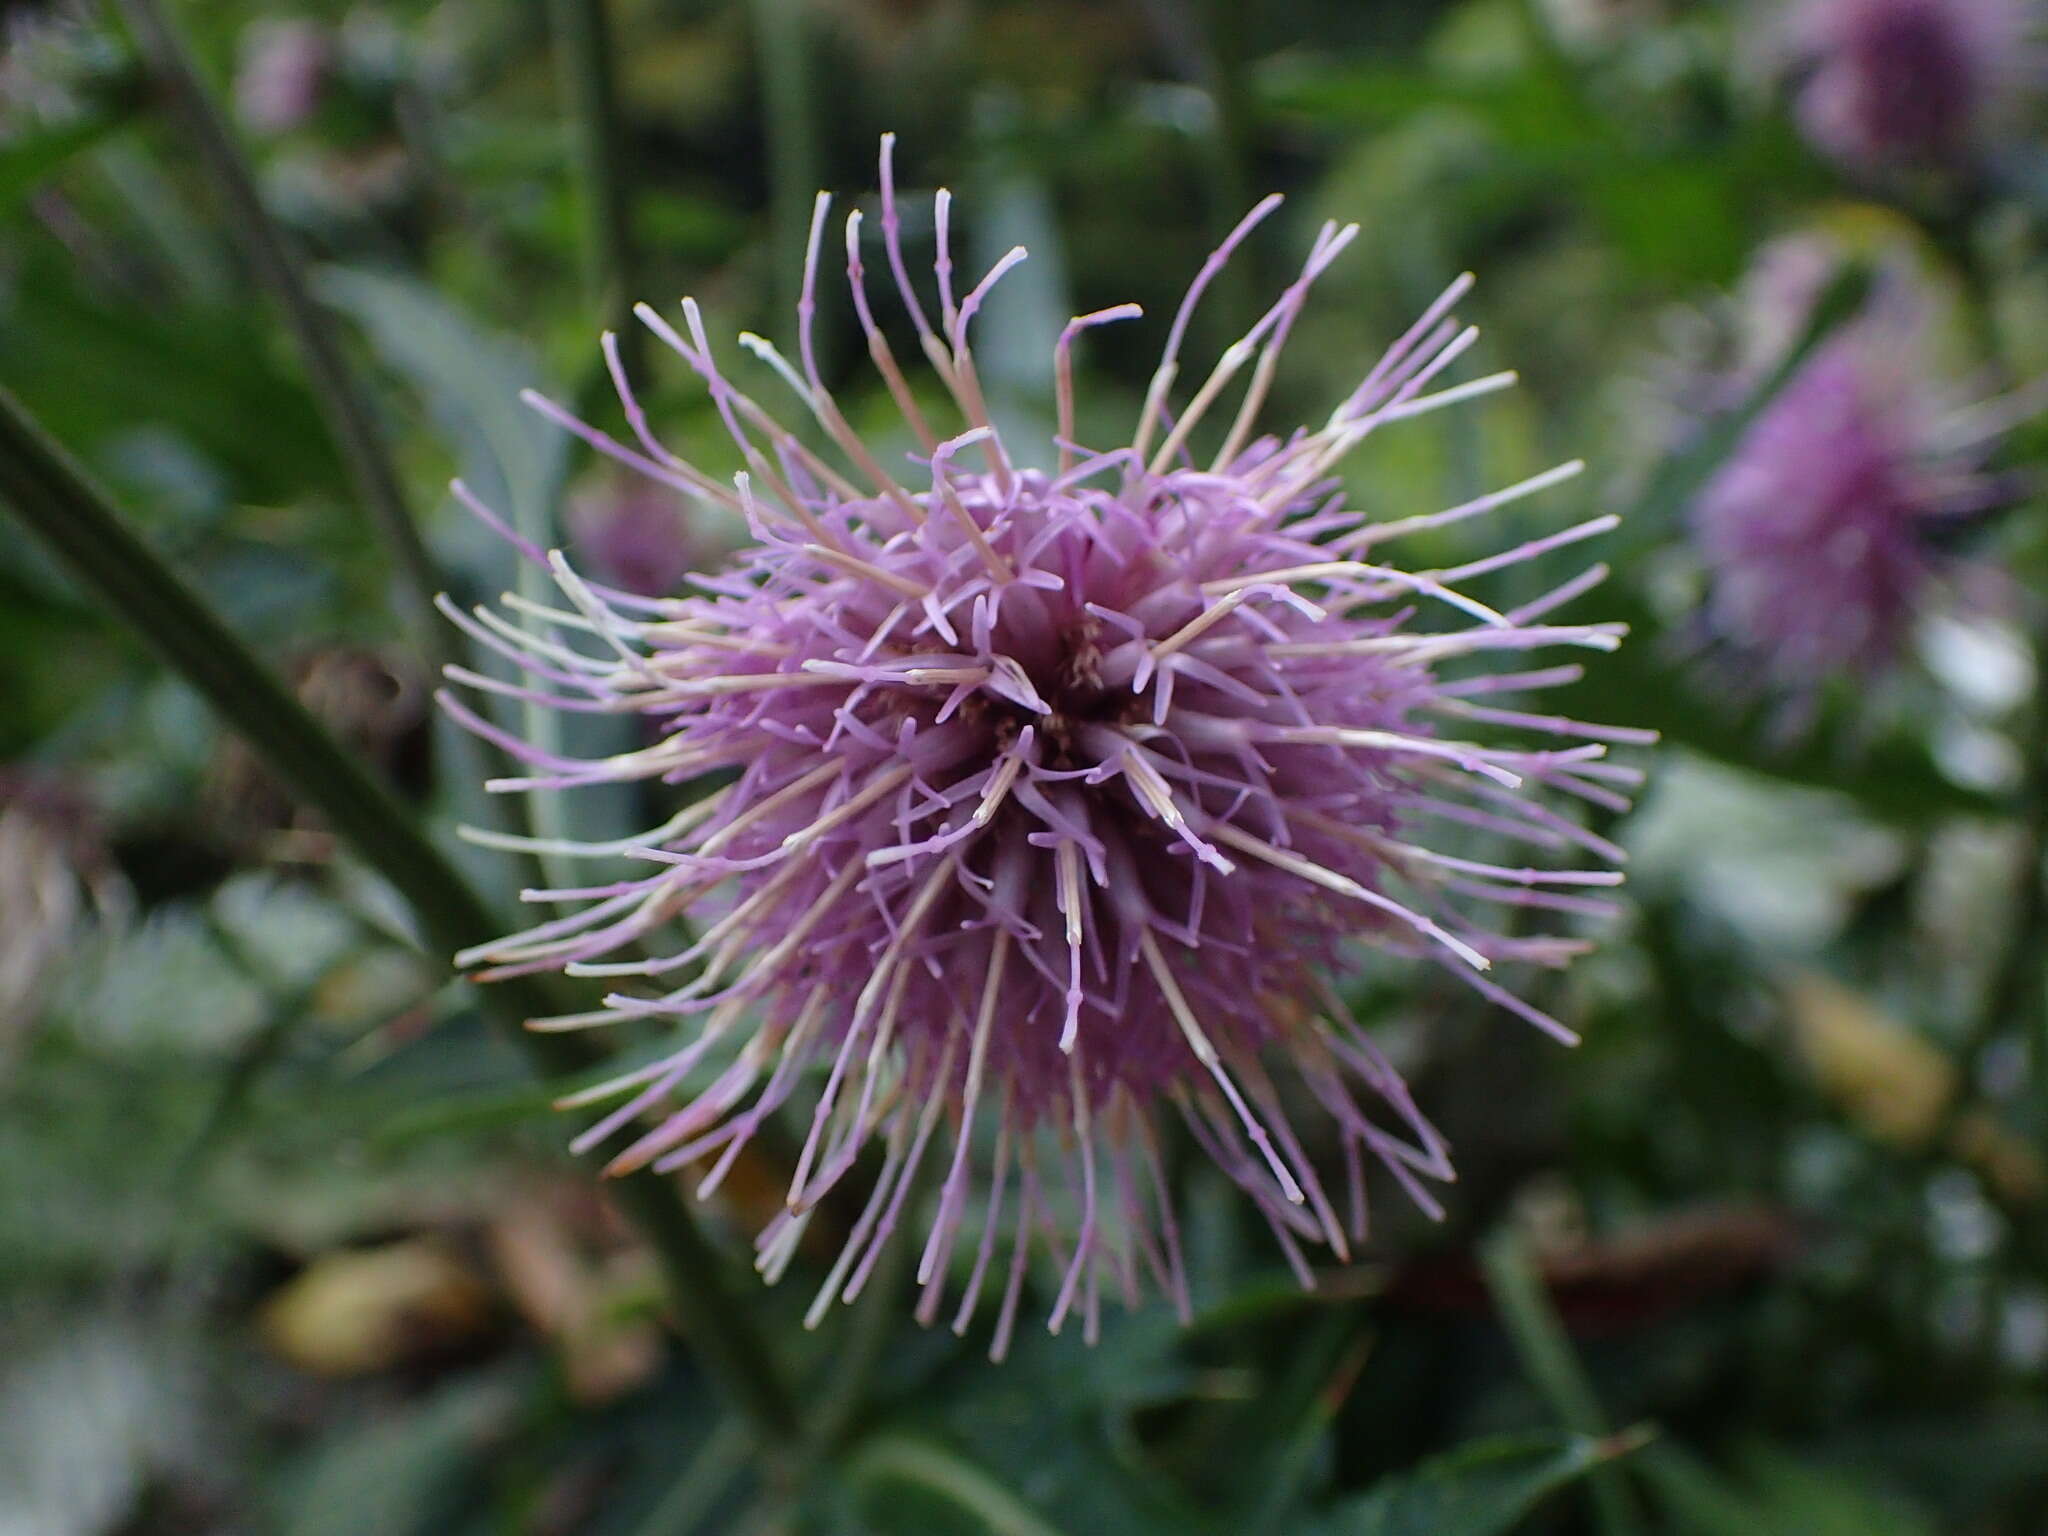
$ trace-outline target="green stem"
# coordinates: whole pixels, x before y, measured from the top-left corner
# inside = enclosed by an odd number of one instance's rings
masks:
[[[763,124],[770,178],[772,266],[777,315],[792,311],[797,301],[797,287],[814,196],[821,183],[816,147],[815,118],[809,59],[809,0],[751,0],[758,68],[761,80]]]
[[[640,255],[632,220],[631,176],[618,95],[615,50],[607,0],[550,0],[550,14],[565,110],[572,142],[584,224],[585,259],[590,281],[608,325],[617,334],[627,371],[636,373],[644,342],[644,330],[632,321],[632,305],[642,297]]]
[[[1506,1231],[1487,1245],[1482,1256],[1485,1275],[1501,1320],[1530,1379],[1570,1431],[1596,1439],[1606,1439],[1610,1433],[1603,1409],[1545,1292],[1539,1273],[1517,1236]],[[1602,1465],[1588,1474],[1597,1523],[1604,1536],[1634,1536],[1645,1529],[1641,1512],[1619,1468]]]
[[[680,1476],[638,1526],[638,1536],[691,1536],[727,1494],[744,1464],[749,1447],[745,1433],[728,1421],[717,1426],[692,1455]]]
[[[1332,1308],[1309,1336],[1293,1367],[1266,1399],[1276,1417],[1283,1412],[1293,1415],[1294,1423],[1277,1438],[1272,1456],[1261,1459],[1254,1480],[1260,1489],[1254,1501],[1247,1501],[1245,1527],[1259,1536],[1280,1536],[1299,1513],[1301,1501],[1338,1417],[1376,1343],[1378,1335],[1348,1310]]]
[[[277,302],[302,357],[313,394],[360,501],[367,508],[396,573],[413,642],[435,670],[452,657],[448,632],[433,610],[433,595],[445,585],[420,533],[371,405],[350,367],[330,318],[313,296],[302,257],[290,235],[271,216],[260,195],[252,169],[175,25],[159,0],[116,0],[150,69],[184,121],[198,165],[227,214],[227,225],[243,248],[256,277]]]
[[[848,1317],[830,1363],[829,1374],[811,1408],[804,1427],[804,1446],[816,1460],[835,1454],[860,1432],[873,1377],[904,1310],[906,1279],[917,1244],[901,1239],[886,1246],[864,1291]],[[923,1198],[931,1181],[927,1177],[913,1196],[913,1204]]]
[[[334,832],[408,903],[427,949],[441,957],[496,937],[503,925],[449,864],[403,806],[347,753],[181,579],[134,535],[112,506],[4,390],[0,390],[0,496],[75,580],[135,631],[245,738],[271,772],[324,818]],[[657,1255],[677,1325],[705,1370],[753,1422],[765,1454],[779,1460],[792,1442],[796,1415],[761,1337],[724,1285],[715,1250],[692,1220],[669,1180],[643,1172],[608,1181],[611,1195]],[[560,1011],[565,999],[538,978],[519,978],[478,990],[478,1005],[546,1080],[560,1079],[591,1066],[593,1052],[574,1036],[526,1030],[526,1020]]]
[[[1246,77],[1247,31],[1251,8],[1236,0],[1205,0],[1202,17],[1203,61],[1215,117],[1209,152],[1213,204],[1208,216],[1218,231],[1233,226],[1252,206],[1251,94]],[[1242,255],[1219,273],[1212,288],[1212,325],[1220,346],[1229,344],[1248,329],[1254,317],[1253,270]]]

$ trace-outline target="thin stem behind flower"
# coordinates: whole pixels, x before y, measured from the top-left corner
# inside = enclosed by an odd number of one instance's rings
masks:
[[[811,190],[820,184],[810,59],[811,8],[807,0],[751,0],[756,62],[760,78],[770,178],[772,270],[783,284],[800,267],[813,198]],[[797,296],[793,288],[775,295],[777,312],[794,309]]]
[[[1550,1302],[1535,1264],[1517,1235],[1507,1230],[1487,1245],[1482,1254],[1483,1270],[1498,1314],[1531,1382],[1573,1433],[1604,1439],[1610,1434],[1606,1416]],[[1598,1529],[1606,1536],[1638,1536],[1645,1528],[1642,1512],[1620,1469],[1604,1465],[1588,1475]]]
[[[638,374],[645,331],[632,322],[632,305],[643,298],[640,253],[632,216],[632,178],[619,103],[616,48],[606,0],[551,0],[550,15],[567,129],[572,138],[589,279],[610,330],[616,333],[627,374]]]
[[[311,390],[359,499],[368,510],[398,579],[411,641],[436,670],[453,656],[446,629],[433,612],[433,595],[446,586],[419,531],[371,403],[348,361],[332,319],[314,297],[297,244],[264,205],[252,169],[213,94],[201,76],[176,25],[159,0],[116,0],[150,69],[184,122],[194,154],[257,278],[277,302],[303,360]]]

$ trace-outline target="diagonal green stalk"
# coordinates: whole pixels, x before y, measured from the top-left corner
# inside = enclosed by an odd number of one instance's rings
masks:
[[[1595,1439],[1606,1440],[1611,1433],[1603,1409],[1550,1301],[1534,1263],[1517,1235],[1506,1230],[1485,1246],[1482,1256],[1484,1274],[1498,1314],[1530,1380],[1570,1431]],[[1645,1528],[1641,1510],[1619,1467],[1605,1464],[1588,1473],[1597,1526],[1604,1536],[1638,1536]]]
[[[636,373],[645,331],[632,320],[631,305],[641,297],[640,254],[632,222],[630,173],[618,96],[615,48],[607,0],[550,0],[550,19],[584,222],[585,259],[591,287],[598,298],[606,325],[617,333],[626,371]]]
[[[198,166],[227,215],[226,224],[240,244],[258,282],[273,296],[300,352],[312,392],[359,500],[368,510],[397,575],[410,637],[436,673],[453,655],[448,633],[433,609],[433,595],[445,585],[421,535],[373,409],[345,355],[336,327],[313,295],[297,244],[269,213],[259,193],[253,170],[162,0],[115,0],[150,70],[183,122]]]
[[[1256,202],[1252,192],[1252,105],[1247,72],[1248,29],[1255,17],[1239,0],[1204,0],[1199,17],[1205,81],[1214,107],[1214,125],[1208,141],[1209,173],[1213,201],[1205,213],[1212,226],[1228,229]],[[1212,286],[1214,297],[1210,323],[1222,349],[1248,329],[1256,317],[1252,266],[1243,258],[1225,265]]]
[[[504,926],[450,865],[405,808],[355,761],[183,580],[140,540],[84,474],[4,390],[0,390],[0,498],[76,581],[137,633],[245,738],[271,772],[324,817],[335,833],[406,900],[427,949],[442,957],[500,935]],[[612,1197],[657,1255],[677,1325],[703,1368],[752,1422],[764,1453],[779,1461],[794,1441],[795,1411],[763,1340],[720,1276],[719,1258],[666,1178],[643,1172],[607,1181]],[[545,1079],[560,1079],[590,1066],[592,1052],[576,1036],[528,1031],[525,1020],[561,1011],[565,1000],[538,978],[522,978],[478,989],[478,1005]]]
[[[637,1536],[692,1536],[726,1495],[744,1466],[749,1447],[744,1433],[729,1421],[721,1424],[693,1448],[678,1477],[634,1528]]]
[[[790,314],[797,305],[796,274],[801,270],[815,192],[822,184],[819,163],[816,102],[823,83],[812,77],[811,0],[750,0],[754,42],[762,96],[762,130],[766,143],[771,199],[771,269],[777,281],[775,314]]]

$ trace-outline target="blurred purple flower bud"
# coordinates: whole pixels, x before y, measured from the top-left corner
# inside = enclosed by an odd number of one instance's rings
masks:
[[[1797,90],[1796,112],[1802,127],[1815,146],[1850,168],[1866,172],[1911,168],[1953,167],[1967,162],[2025,77],[2022,60],[2027,14],[2024,0],[1807,0],[1793,15],[1790,42],[1804,75]]]
[[[700,552],[676,494],[641,477],[618,476],[572,498],[565,521],[572,550],[606,584],[641,597],[675,597]]]
[[[1932,381],[1921,313],[1906,290],[1896,285],[1874,294],[1870,308],[1821,345],[1757,417],[1701,493],[1693,511],[1693,538],[1709,574],[1705,622],[1714,639],[1740,661],[1752,688],[1776,692],[1786,701],[1779,728],[1793,732],[1809,721],[1821,687],[1835,678],[1870,678],[1892,667],[1939,588],[1946,563],[1935,537],[1943,525],[1991,510],[2010,496],[2009,484],[1982,467],[1999,434],[2035,407],[2023,394],[1960,411]]]
[[[305,122],[317,107],[334,63],[334,44],[327,29],[313,20],[272,18],[253,22],[242,32],[239,65],[232,85],[237,118],[254,133],[285,134]]]
[[[1832,234],[1809,230],[1781,236],[1759,247],[1733,293],[1673,314],[1669,341],[1652,366],[1649,383],[1636,403],[1650,454],[1659,461],[1698,442],[1700,434],[1739,409],[1781,368],[1812,324],[1816,306],[1845,269],[1852,253]],[[1871,285],[1862,313],[1865,321],[1881,315],[1903,345],[1914,345],[1931,309],[1927,291],[1908,250],[1896,243],[1859,251]]]

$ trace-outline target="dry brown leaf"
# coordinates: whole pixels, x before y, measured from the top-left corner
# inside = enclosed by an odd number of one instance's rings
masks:
[[[593,1253],[562,1216],[545,1202],[526,1203],[492,1223],[486,1234],[492,1256],[515,1307],[534,1329],[555,1342],[569,1394],[583,1404],[607,1401],[647,1380],[660,1365],[661,1333],[654,1321],[618,1304],[620,1296],[640,1293],[646,1283],[644,1258],[635,1249],[604,1255]]]

